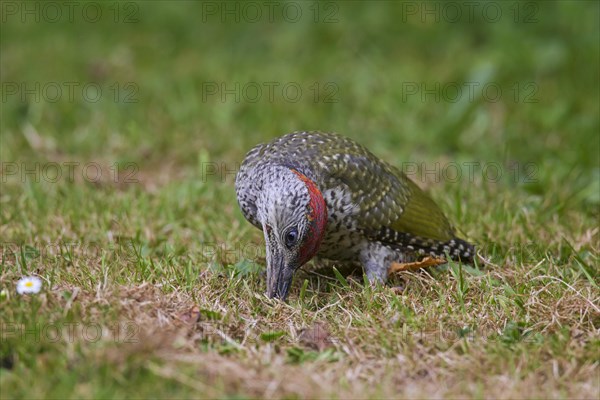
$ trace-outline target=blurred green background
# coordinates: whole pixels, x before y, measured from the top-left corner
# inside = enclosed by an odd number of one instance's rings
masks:
[[[2,259],[0,266],[0,324],[20,324],[33,332],[46,322],[87,321],[110,326],[121,320],[138,322],[145,346],[127,346],[109,341],[42,342],[16,336],[0,341],[0,392],[24,398],[209,397],[332,397],[306,378],[309,373],[328,384],[338,397],[462,397],[595,398],[597,375],[597,280],[600,192],[599,78],[599,1],[356,2],[197,2],[193,1],[103,2],[0,2],[1,145],[0,240]],[[348,286],[303,273],[294,282],[290,305],[274,305],[261,298],[264,243],[261,233],[244,220],[236,205],[233,174],[250,147],[296,129],[334,131],[353,137],[389,163],[434,171],[420,180],[466,238],[478,244],[491,263],[481,270],[453,265],[440,274],[396,277],[407,282],[403,295]],[[244,342],[199,340],[197,327],[172,342],[194,365],[163,362],[176,377],[158,375],[155,362],[162,348],[166,317],[175,325],[191,307],[219,317],[238,333],[257,321],[272,334],[326,320],[341,341],[344,359],[300,364],[283,370],[287,352],[295,349],[292,334],[256,347]],[[405,343],[400,326],[419,331],[436,321],[455,327],[472,326],[498,333],[500,340],[450,346],[446,353],[434,342]],[[18,278],[32,274],[45,280],[39,297],[22,297],[13,292]],[[471,163],[499,167],[502,177],[488,180],[480,167],[468,176]],[[232,354],[219,376],[207,369],[219,353]],[[82,168],[92,164],[103,169],[101,181],[82,179]],[[298,390],[272,392],[272,382],[284,382],[299,378]],[[390,361],[389,379],[376,380],[370,376]],[[249,392],[247,377],[262,377],[264,386]],[[462,178],[443,176],[451,164],[461,168]],[[57,164],[64,176],[52,183],[54,168]],[[67,163],[79,163],[71,182]],[[232,359],[244,374],[230,374]]]
[[[569,204],[594,213],[600,199],[598,87],[599,3],[582,1],[441,3],[437,2],[261,2],[75,2],[73,8],[36,2],[4,2],[2,6],[2,105],[0,158],[5,162],[67,160],[137,163],[141,170],[156,170],[167,164],[185,176],[197,177],[199,160],[221,162],[234,167],[254,144],[294,130],[336,131],[355,138],[392,163],[417,162],[498,162],[506,168],[501,181],[509,187],[520,185],[530,194],[544,196],[549,186],[569,182]],[[533,162],[535,171],[522,171],[517,179],[509,172],[522,167]]]

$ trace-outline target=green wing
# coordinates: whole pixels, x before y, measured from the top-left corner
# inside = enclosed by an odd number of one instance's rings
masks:
[[[321,167],[325,169],[327,177],[333,181],[326,186],[330,187],[336,183],[345,185],[351,193],[352,201],[359,206],[361,211],[357,218],[362,228],[373,231],[387,228],[397,232],[402,232],[421,237],[445,242],[454,238],[455,231],[437,204],[421,189],[401,171],[379,159],[362,146],[347,138],[340,139],[323,146],[326,150],[322,150],[320,156],[323,161]]]
[[[411,193],[403,211],[397,220],[391,224],[390,228],[396,231],[411,233],[418,236],[438,240],[444,242],[451,240],[456,236],[453,228],[441,210],[433,200],[411,180],[407,177],[404,177],[406,183],[410,189]]]

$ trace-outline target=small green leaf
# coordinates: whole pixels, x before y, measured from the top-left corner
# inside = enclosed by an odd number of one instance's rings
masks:
[[[283,331],[276,331],[274,332],[270,332],[262,333],[260,334],[260,338],[264,341],[268,342],[272,342],[285,335],[286,333]]]
[[[315,359],[315,361],[321,361],[334,362],[339,360],[340,359],[339,355],[334,348],[329,348],[319,353]]]
[[[217,347],[217,350],[219,354],[223,355],[235,353],[240,350],[235,345],[228,343],[226,343],[222,345]]]
[[[503,330],[501,338],[502,341],[507,344],[513,344],[519,342],[525,338],[528,334],[525,330],[526,325],[522,322],[509,321]]]
[[[232,266],[232,268],[236,276],[243,277],[258,273],[263,268],[255,263],[251,261],[246,259],[242,259],[237,263]]]
[[[469,265],[465,264],[463,264],[462,269],[470,275],[475,276],[481,276],[486,275],[482,271]]]
[[[350,286],[346,279],[343,276],[337,269],[338,268],[333,267],[333,270],[335,275],[337,279],[342,285],[343,287],[348,288]]]
[[[297,364],[310,361],[323,361],[332,362],[340,360],[340,355],[335,349],[331,348],[325,350],[321,352],[314,351],[312,350],[306,351],[301,348],[297,347],[294,347],[287,349],[288,362],[292,363]]]
[[[209,320],[220,320],[222,319],[222,315],[219,312],[206,309],[201,309],[200,312],[202,316]]]
[[[303,303],[305,296],[306,292],[309,282],[307,279],[305,279],[302,286],[299,297],[301,303],[302,301]]]
[[[580,254],[574,248],[569,241],[565,238],[563,238],[564,242],[565,242],[572,252],[573,256],[574,257],[579,268],[593,286],[597,288],[599,287],[594,276],[594,275],[598,275],[594,268],[587,263]]]
[[[300,363],[304,361],[305,361],[305,354],[304,350],[298,347],[287,348],[287,354],[289,362],[294,363]]]

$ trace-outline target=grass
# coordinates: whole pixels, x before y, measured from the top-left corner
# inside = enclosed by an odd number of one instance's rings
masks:
[[[600,394],[600,293],[598,285],[600,196],[598,2],[556,2],[498,3],[503,13],[497,22],[487,21],[477,8],[472,21],[464,9],[459,22],[408,13],[407,4],[421,8],[426,3],[288,3],[304,11],[295,23],[280,13],[251,22],[243,11],[220,20],[222,3],[102,3],[100,20],[90,23],[76,8],[73,23],[64,8],[57,23],[37,4],[40,19],[18,13],[25,3],[4,2],[1,38],[2,105],[0,158],[2,162],[0,302],[0,394],[2,398],[114,398],[137,397],[184,398],[380,398],[384,397],[597,398]],[[364,286],[362,277],[312,265],[297,273],[287,304],[265,298],[263,238],[240,216],[233,188],[234,173],[249,147],[289,131],[306,129],[337,131],[358,140],[425,186],[466,237],[476,242],[489,263],[472,266],[458,264],[397,276],[385,287]],[[14,284],[24,275],[39,275],[45,283],[38,295],[17,296]],[[301,88],[301,96],[279,90],[284,87]],[[66,81],[76,88],[70,98]],[[503,91],[496,100],[493,88]]]

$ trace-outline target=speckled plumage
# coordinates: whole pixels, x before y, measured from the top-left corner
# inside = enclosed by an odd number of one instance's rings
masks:
[[[314,183],[326,205],[326,221],[316,256],[344,262],[357,262],[362,264],[369,279],[385,281],[390,263],[412,261],[423,255],[445,256],[448,252],[452,258],[470,259],[474,252],[473,246],[456,237],[454,229],[436,204],[414,183],[395,167],[379,159],[355,141],[337,134],[316,132],[296,132],[277,138],[269,143],[257,145],[247,155],[236,178],[236,189],[239,205],[245,217],[258,228],[276,228],[275,238],[266,237],[268,249],[282,243],[284,231],[312,217],[305,210],[313,193],[296,176],[304,176]],[[310,235],[307,226],[299,226],[301,238],[306,241]],[[296,269],[299,265],[294,264],[291,253],[301,250],[302,242],[295,247],[291,247],[288,256]]]

